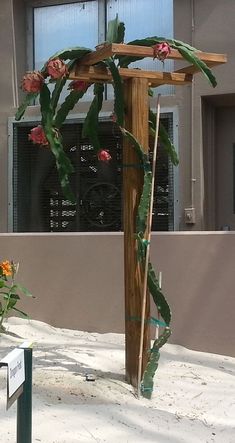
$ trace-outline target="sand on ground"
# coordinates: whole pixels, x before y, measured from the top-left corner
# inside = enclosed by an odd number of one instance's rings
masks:
[[[227,356],[193,351],[177,345],[167,344],[163,347],[155,380],[154,392],[151,400],[137,399],[132,387],[125,382],[125,361],[124,336],[120,334],[102,334],[56,328],[39,321],[10,318],[5,325],[10,333],[14,333],[19,336],[0,334],[0,359],[26,339],[34,342],[33,359],[33,442],[54,443],[92,443],[96,442],[119,443],[235,443],[235,359]],[[0,443],[16,442],[16,403],[6,412],[6,368],[0,368]],[[86,374],[94,374],[96,381],[86,381]]]

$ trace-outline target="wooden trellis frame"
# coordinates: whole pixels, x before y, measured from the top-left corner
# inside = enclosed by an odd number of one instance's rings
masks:
[[[143,289],[143,278],[144,274],[143,265],[137,262],[135,231],[136,214],[141,194],[143,179],[141,168],[130,167],[123,170],[124,215],[124,238],[125,314],[126,356],[126,379],[135,387],[137,386],[140,336],[141,326],[139,321],[132,321],[141,317]],[[125,128],[135,136],[147,153],[149,146],[149,105],[148,88],[165,84],[180,85],[191,84],[194,74],[200,71],[195,65],[187,65],[173,72],[159,72],[125,68],[119,68],[119,72],[124,82],[125,108]],[[103,60],[116,55],[121,56],[138,56],[142,58],[149,57],[153,58],[153,47],[120,44],[105,44],[82,58],[70,75],[70,79],[98,83],[102,82],[107,83],[113,80],[108,68],[96,65]],[[199,59],[205,62],[210,68],[227,62],[226,55],[199,51],[195,53]],[[140,162],[129,141],[124,140],[123,163],[132,165]],[[146,320],[144,335],[142,372],[145,368],[148,360],[148,351],[150,347],[150,326]],[[172,49],[168,58],[180,61],[185,59],[177,50]],[[150,304],[148,295],[145,320],[150,319]]]

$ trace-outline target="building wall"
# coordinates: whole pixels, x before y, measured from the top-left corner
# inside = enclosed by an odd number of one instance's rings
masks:
[[[200,49],[211,52],[228,53],[228,63],[213,69],[218,81],[218,85],[214,90],[209,84],[202,74],[196,74],[193,86],[177,87],[174,96],[162,97],[161,101],[162,107],[176,107],[178,111],[179,123],[179,133],[178,142],[180,155],[179,180],[180,209],[177,215],[180,230],[196,230],[207,229],[204,216],[205,208],[204,204],[205,198],[204,164],[202,146],[201,96],[220,96],[233,93],[235,84],[235,78],[231,73],[235,69],[234,41],[232,33],[235,14],[235,4],[229,0],[222,1],[216,0],[196,0],[174,0],[174,26],[175,38],[191,43]],[[1,129],[0,138],[0,152],[2,185],[0,189],[0,203],[2,209],[0,215],[0,232],[7,232],[7,216],[8,200],[7,191],[8,145],[7,120],[9,116],[14,116],[16,107],[22,98],[22,93],[19,88],[21,78],[27,67],[27,56],[26,37],[27,31],[26,8],[27,1],[21,0],[1,0],[1,34],[0,47],[4,69],[1,73],[0,88],[1,97],[0,110],[0,125]],[[184,223],[184,208],[195,206],[196,210],[196,224],[191,226]],[[33,117],[39,115],[38,107],[31,107],[25,115]],[[81,104],[74,111],[82,114],[87,108],[87,104]],[[112,102],[105,102],[104,111],[112,111]],[[182,67],[182,63],[176,63],[176,67]]]
[[[123,244],[123,234],[78,234],[36,234],[4,234],[0,235],[1,256],[13,259],[20,262],[18,280],[24,285],[37,297],[36,299],[22,298],[21,307],[26,310],[31,317],[59,327],[101,332],[124,332]],[[234,322],[235,302],[234,291],[235,283],[234,262],[235,236],[232,232],[202,233],[187,233],[153,234],[151,245],[151,259],[156,271],[162,271],[162,286],[172,310],[172,336],[171,341],[193,349],[235,356],[235,337],[233,329]]]
[[[7,154],[7,119],[9,114],[14,106],[13,87],[12,81],[14,77],[13,66],[13,53],[14,55],[13,46],[12,23],[12,17],[11,2],[4,1],[1,6],[0,23],[0,41],[1,61],[2,65],[0,85],[0,98],[1,96],[0,105],[0,177],[1,175],[0,204],[1,211],[0,218],[0,228],[3,232],[7,230]]]
[[[177,88],[176,95],[179,102],[179,142],[181,157],[180,177],[181,213],[181,221],[180,226],[182,230],[187,229],[191,230],[213,229],[213,222],[207,223],[205,215],[206,210],[205,202],[207,198],[206,175],[210,165],[204,163],[203,150],[208,148],[207,144],[203,145],[202,122],[202,97],[208,97],[212,100],[214,95],[215,108],[227,104],[234,107],[235,101],[234,97],[235,83],[234,73],[235,67],[235,58],[233,30],[235,14],[235,3],[228,0],[221,1],[217,0],[194,0],[190,1],[184,0],[175,0],[175,38],[190,42],[195,47],[207,52],[224,53],[228,55],[228,62],[213,69],[218,85],[213,89],[202,74],[196,74],[192,87]],[[196,210],[196,224],[191,227],[184,224],[183,208],[194,206]],[[206,133],[210,128],[205,128]],[[215,190],[211,189],[210,194]]]
[[[205,189],[201,115],[201,96],[233,94],[235,86],[235,60],[234,41],[232,33],[235,14],[235,4],[229,0],[211,0],[203,1],[175,0],[174,17],[176,38],[186,41],[203,50],[211,52],[228,53],[228,63],[215,69],[218,85],[214,91],[200,73],[192,86],[177,87],[175,96],[162,98],[162,107],[177,106],[179,118],[179,138],[180,158],[179,181],[180,209],[179,217],[180,229],[189,233],[153,234],[152,257],[156,268],[163,271],[163,286],[173,310],[173,332],[172,341],[196,349],[234,355],[234,335],[232,330],[234,306],[234,280],[233,263],[235,240],[235,233],[196,233],[205,226],[204,213]],[[20,280],[36,295],[38,299],[24,301],[23,305],[33,317],[58,326],[89,330],[122,332],[124,323],[123,298],[123,265],[122,234],[37,234],[33,235],[7,234],[7,220],[8,198],[7,194],[8,178],[8,140],[7,120],[14,115],[21,93],[18,88],[23,72],[27,69],[25,1],[21,0],[1,0],[0,31],[1,70],[0,85],[0,170],[1,176],[0,199],[0,237],[1,257],[20,261]],[[192,205],[196,207],[196,224],[191,227],[184,224],[184,208]],[[27,116],[39,115],[38,108],[29,108]],[[105,103],[104,111],[112,111],[112,103]],[[84,112],[88,106],[83,103],[76,112]]]

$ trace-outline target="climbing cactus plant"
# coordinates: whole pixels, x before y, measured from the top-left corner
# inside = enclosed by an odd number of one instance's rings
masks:
[[[22,82],[22,88],[27,94],[24,101],[16,113],[16,121],[21,119],[28,105],[32,104],[38,95],[41,108],[41,124],[32,130],[29,137],[33,142],[50,149],[54,155],[62,190],[66,198],[73,202],[75,198],[70,187],[70,176],[73,171],[73,167],[63,148],[63,141],[60,130],[68,114],[81,99],[92,83],[76,80],[72,81],[69,86],[69,92],[63,103],[59,103],[61,93],[66,87],[70,73],[76,64],[86,55],[92,52],[90,48],[76,47],[60,51],[55,54],[46,62],[41,71],[26,73]],[[138,260],[144,263],[146,254],[146,244],[144,236],[149,209],[152,174],[149,157],[137,139],[130,132],[125,129],[125,103],[123,91],[123,81],[119,72],[119,68],[127,68],[133,62],[141,59],[141,57],[116,55],[99,62],[99,66],[104,66],[109,69],[112,76],[114,93],[114,106],[113,115],[124,137],[128,139],[136,152],[143,166],[144,176],[143,192],[140,201],[136,222],[136,236],[138,247]],[[142,393],[147,399],[151,397],[154,375],[158,365],[159,349],[168,339],[171,333],[171,310],[161,290],[155,272],[150,262],[148,272],[148,287],[162,319],[154,321],[161,326],[162,331],[158,339],[154,342],[142,382]],[[159,59],[163,62],[170,53],[171,49],[177,49],[185,60],[196,66],[205,76],[212,86],[216,87],[216,79],[208,66],[198,58],[196,49],[185,43],[177,40],[154,36],[139,40],[132,41],[126,44],[153,47],[154,57]],[[98,136],[99,118],[104,96],[104,86],[101,82],[94,85],[94,96],[84,122],[83,129],[83,136],[88,137],[100,161],[109,161],[111,157],[107,150],[103,149]],[[117,16],[109,25],[105,45],[111,43],[123,43],[125,31],[124,23],[120,22]],[[174,166],[178,164],[178,157],[173,145],[163,125],[160,125],[159,139]],[[149,109],[149,127],[150,135],[154,136],[156,115]],[[51,85],[55,85],[51,93]]]

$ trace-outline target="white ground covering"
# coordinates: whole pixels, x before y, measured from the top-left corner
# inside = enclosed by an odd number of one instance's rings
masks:
[[[6,325],[8,329],[25,339],[34,340],[33,401],[33,442],[54,443],[92,443],[96,442],[121,443],[142,443],[146,442],[163,443],[205,443],[209,442],[224,443],[235,443],[235,358],[192,351],[180,346],[172,345],[165,345],[161,352],[159,367],[155,377],[155,387],[152,400],[140,399],[136,398],[131,387],[124,382],[124,336],[119,334],[100,334],[55,328],[39,321],[29,321],[11,318]],[[5,409],[6,395],[6,371],[3,367],[0,371],[0,443],[15,442],[16,412],[16,404],[7,413]],[[8,335],[0,335],[0,358],[24,340]],[[86,373],[94,373],[97,381],[89,382],[85,380]]]

